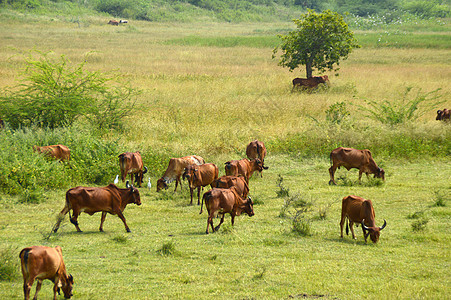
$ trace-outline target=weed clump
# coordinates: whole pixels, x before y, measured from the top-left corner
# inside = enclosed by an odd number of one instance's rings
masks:
[[[15,255],[16,250],[11,247],[8,248],[0,249],[0,281],[9,281],[13,280],[16,276],[18,267],[17,266],[15,262],[17,261],[16,254]]]
[[[439,191],[435,191],[435,201],[433,205],[433,206],[438,207],[445,207],[446,205],[446,200],[450,200],[449,199],[445,193],[446,192]]]
[[[283,178],[279,173],[276,183],[280,190],[276,191],[277,197],[288,197],[289,195],[289,188],[286,188],[283,184]]]
[[[411,225],[412,227],[412,231],[416,232],[420,231],[424,231],[429,220],[425,218],[422,218],[418,220],[413,222]]]
[[[167,242],[169,243],[164,243],[161,248],[156,251],[156,252],[162,256],[171,256],[176,254],[175,245],[173,242]]]

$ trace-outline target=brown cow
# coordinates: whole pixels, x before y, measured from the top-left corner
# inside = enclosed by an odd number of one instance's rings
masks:
[[[127,174],[130,174],[130,181],[133,186],[133,176],[139,188],[143,182],[143,176],[147,171],[147,167],[144,167],[141,155],[139,151],[133,153],[131,152],[126,152],[119,155],[119,162],[121,173],[121,178],[122,182],[126,182],[125,181]]]
[[[367,149],[363,150],[359,150],[351,148],[346,148],[340,147],[333,150],[330,154],[330,158],[332,165],[329,169],[330,177],[329,184],[336,184],[334,178],[334,174],[337,168],[340,168],[340,166],[344,166],[348,170],[355,168],[359,169],[359,183],[361,180],[362,174],[365,173],[369,178],[369,174],[374,174],[374,178],[382,178],[382,180],[385,180],[385,171],[377,166],[377,165],[372,157],[371,152]]]
[[[202,200],[201,209],[200,213],[202,213],[202,209],[204,200],[208,213],[207,225],[206,234],[210,233],[209,232],[209,226],[210,224],[213,232],[218,230],[223,222],[225,214],[228,213],[231,215],[231,223],[233,227],[234,221],[235,216],[239,216],[243,211],[250,216],[254,215],[253,207],[253,203],[249,196],[246,200],[245,200],[240,197],[235,187],[232,187],[229,189],[214,188],[204,193]],[[222,214],[220,222],[215,228],[213,222],[214,215],[218,210],[218,214]]]
[[[446,121],[450,121],[450,117],[451,111],[445,108],[445,109],[437,111],[437,115],[436,120]]]
[[[312,89],[317,87],[319,83],[323,83],[325,84],[329,82],[328,75],[323,75],[325,76],[318,76],[307,78],[296,78],[292,80],[293,86],[292,91],[297,87]]]
[[[127,182],[127,189],[118,188],[115,184],[111,184],[105,187],[83,187],[79,186],[74,188],[69,189],[66,193],[66,203],[59,216],[54,228],[54,232],[57,232],[59,226],[65,215],[69,212],[70,222],[75,225],[78,232],[81,232],[77,219],[81,212],[84,212],[92,215],[97,212],[102,212],[101,221],[99,229],[103,233],[103,224],[107,213],[118,216],[123,222],[127,232],[131,232],[126,222],[123,212],[128,204],[135,203],[133,204],[141,205],[140,196],[139,191]],[[70,212],[71,208],[73,212],[73,217],[70,216]]]
[[[225,175],[227,176],[222,176],[220,177],[211,184],[212,189],[213,188],[230,188],[233,186],[235,187],[239,195],[244,199],[246,199],[249,193],[249,187],[246,181],[243,176],[229,176]]]
[[[21,262],[21,268],[24,282],[23,287],[25,300],[30,299],[30,291],[35,279],[37,282],[36,291],[33,299],[37,299],[38,292],[40,291],[43,280],[47,279],[52,281],[54,285],[53,289],[54,293],[54,300],[56,300],[56,292],[59,294],[61,285],[65,298],[69,299],[72,295],[72,290],[74,282],[72,275],[68,275],[66,269],[63,259],[61,246],[57,246],[54,248],[43,246],[33,246],[22,249],[19,255]]]
[[[117,26],[119,25],[119,22],[116,20],[111,20],[107,23],[109,24]]]
[[[226,175],[233,176],[237,176],[241,175],[245,178],[247,183],[249,182],[249,179],[256,170],[260,172],[264,169],[268,169],[268,167],[263,166],[263,162],[258,158],[250,160],[246,159],[236,160],[232,160],[225,163],[225,171]]]
[[[163,189],[168,189],[168,184],[175,180],[176,182],[174,193],[176,191],[179,183],[181,184],[181,177],[184,171],[187,166],[193,164],[197,165],[201,165],[205,163],[204,159],[202,157],[195,155],[191,155],[193,156],[188,156],[180,158],[171,158],[167,169],[161,178],[157,182],[157,192]]]
[[[341,232],[341,238],[343,238],[343,227],[345,219],[349,220],[349,226],[351,229],[353,239],[356,239],[353,227],[353,223],[361,224],[366,244],[368,235],[369,235],[373,243],[377,243],[380,235],[380,231],[384,229],[386,225],[385,219],[382,227],[375,227],[375,214],[373,206],[371,201],[354,195],[349,195],[351,196],[344,197],[342,201],[342,211],[340,224]],[[346,222],[346,234],[349,234],[348,222]]]
[[[40,146],[42,147],[37,146],[33,146],[33,149],[35,152],[42,153],[48,156],[48,157],[52,157],[58,160],[63,161],[69,161],[70,159],[70,150],[67,146],[59,144],[58,145]]]
[[[246,154],[249,160],[256,159],[254,158],[259,158],[262,162],[264,165],[264,160],[266,156],[267,152],[266,148],[263,142],[257,140],[253,140],[255,141],[250,142],[247,147],[246,150]],[[262,177],[262,173],[260,172],[261,177]]]
[[[197,188],[198,190],[198,206],[200,203],[200,196],[201,188],[213,183],[218,177],[218,168],[215,164],[209,163],[208,164],[196,165],[190,165],[185,168],[185,172],[183,174],[183,179],[187,179],[189,184],[191,199],[190,206],[193,202],[193,190]]]

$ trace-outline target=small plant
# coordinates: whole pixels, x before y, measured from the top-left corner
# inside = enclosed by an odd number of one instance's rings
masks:
[[[266,267],[264,267],[259,271],[258,272],[258,273],[253,276],[253,280],[259,280],[263,278],[267,270]]]
[[[113,236],[112,240],[118,243],[126,243],[127,241],[127,237],[123,235],[118,235],[114,237]]]
[[[446,193],[438,190],[436,191],[435,192],[435,201],[433,205],[433,206],[440,207],[445,207],[446,205],[446,199],[447,201],[449,197],[447,197]]]
[[[346,107],[346,103],[344,102],[338,102],[334,104],[329,106],[329,108],[325,111],[326,115],[326,121],[327,121],[332,124],[341,124],[350,114]]]
[[[304,214],[307,211],[304,209],[298,209],[295,214],[292,220],[292,231],[302,236],[311,236],[312,234],[311,222],[306,218]]]
[[[156,251],[156,252],[162,256],[171,256],[175,254],[176,254],[175,245],[173,242],[169,242],[164,244],[163,244],[161,248]]]
[[[416,232],[420,231],[424,231],[428,222],[428,219],[424,218],[423,218],[416,221],[415,221],[411,224],[412,228],[412,231]]]
[[[289,196],[289,188],[284,187],[283,184],[283,178],[279,173],[276,183],[280,190],[276,191],[277,197],[282,197]]]
[[[16,276],[18,267],[16,264],[17,259],[18,255],[16,253],[16,249],[9,247],[10,248],[6,248],[0,249],[0,281],[9,281],[13,280]]]
[[[330,203],[324,206],[319,207],[318,212],[318,219],[321,220],[325,220],[327,218],[327,214],[330,207],[332,206],[333,202]]]
[[[424,210],[422,211],[417,211],[413,213],[408,215],[407,218],[410,219],[418,219],[423,217],[424,215]]]

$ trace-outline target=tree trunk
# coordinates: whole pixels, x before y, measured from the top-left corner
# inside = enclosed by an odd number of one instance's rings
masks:
[[[307,78],[311,78],[312,76],[312,62],[308,62],[306,65],[306,72]]]

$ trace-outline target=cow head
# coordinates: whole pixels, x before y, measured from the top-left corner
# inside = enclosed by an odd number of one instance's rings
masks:
[[[139,206],[140,205],[141,205],[139,190],[132,185],[129,184],[129,181],[126,182],[126,187],[130,190],[131,194],[131,200],[133,201],[129,201],[129,203],[133,203]]]
[[[63,291],[64,295],[65,298],[68,299],[73,295],[72,292],[74,282],[73,277],[70,273],[68,277],[67,275],[62,278],[61,287]]]
[[[384,220],[384,223],[382,227],[368,227],[364,224],[364,220],[363,219],[361,223],[363,230],[364,228],[364,232],[365,242],[369,234],[369,236],[373,243],[377,243],[379,239],[380,235],[380,231],[384,229],[386,226],[386,220]]]
[[[157,185],[157,192],[158,192],[163,189],[168,189],[168,185],[166,181],[165,182],[164,178],[160,178],[159,180],[158,178]]]
[[[385,173],[384,169],[378,167],[374,175],[374,178],[380,178],[385,181]]]
[[[253,206],[253,202],[251,198],[251,197],[248,196],[246,200],[245,206],[244,208],[244,212],[250,216],[254,216]]]
[[[442,110],[438,110],[437,113],[436,121],[437,120],[442,120],[443,111]]]
[[[256,167],[257,165],[257,170],[261,172],[264,168],[265,170],[269,168],[265,166],[264,167],[263,161],[258,158],[256,158],[255,161]]]

